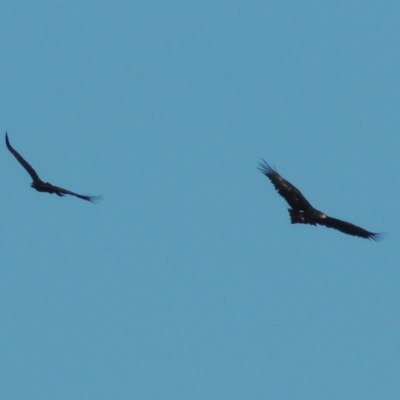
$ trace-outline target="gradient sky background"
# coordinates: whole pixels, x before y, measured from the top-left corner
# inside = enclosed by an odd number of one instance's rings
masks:
[[[400,277],[399,248],[400,196],[399,183],[400,161],[400,3],[393,1],[143,1],[0,2],[0,109],[2,136],[7,129],[12,144],[36,169],[43,180],[85,194],[104,195],[104,201],[95,205],[73,198],[38,193],[29,187],[30,178],[4,146],[0,157],[2,197],[0,293],[0,398],[5,399],[162,399],[181,400],[194,399],[400,399]],[[302,191],[318,209],[376,232],[388,233],[379,244],[320,227],[290,225],[285,203],[256,167],[263,157]]]

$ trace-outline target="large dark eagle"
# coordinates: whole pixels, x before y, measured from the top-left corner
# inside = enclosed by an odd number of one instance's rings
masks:
[[[347,234],[377,241],[382,238],[381,234],[370,232],[353,224],[334,218],[330,217],[313,207],[298,189],[279,175],[277,171],[271,167],[263,160],[259,165],[260,170],[272,183],[277,191],[286,201],[290,207],[288,210],[292,224],[301,223],[299,224],[322,225],[329,228],[333,228]]]
[[[8,149],[25,169],[28,172],[32,179],[31,187],[35,189],[40,192],[46,192],[51,194],[55,193],[57,195],[61,197],[67,195],[72,195],[84,200],[94,203],[102,198],[99,196],[87,196],[78,194],[73,192],[53,185],[47,182],[41,180],[36,172],[28,162],[12,147],[9,141],[8,136],[6,131],[5,137],[6,145]]]

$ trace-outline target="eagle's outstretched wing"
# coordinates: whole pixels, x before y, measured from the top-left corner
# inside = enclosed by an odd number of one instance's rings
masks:
[[[312,208],[311,204],[308,201],[300,191],[296,187],[286,180],[274,169],[264,160],[259,163],[259,169],[272,183],[279,194],[284,198],[291,208],[298,210],[303,210],[307,209]]]
[[[8,149],[14,156],[17,160],[25,169],[28,172],[31,177],[33,181],[41,181],[41,180],[36,172],[30,164],[12,147],[9,141],[7,132],[6,131],[5,137],[6,145]]]
[[[324,218],[319,218],[317,223],[326,227],[335,229],[347,234],[376,241],[382,240],[382,233],[376,233],[370,232],[366,230],[351,223],[334,218],[327,216]]]
[[[56,194],[61,197],[65,195],[71,195],[90,202],[95,203],[101,200],[103,196],[97,196],[81,195],[63,188],[58,187],[53,185],[49,183],[46,183],[50,190]]]

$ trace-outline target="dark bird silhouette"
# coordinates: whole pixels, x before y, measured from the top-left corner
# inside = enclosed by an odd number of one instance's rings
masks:
[[[90,202],[94,203],[102,198],[99,196],[87,196],[78,194],[73,192],[53,185],[47,182],[41,180],[36,172],[30,164],[12,147],[9,141],[7,131],[5,137],[6,145],[8,149],[29,174],[32,179],[31,187],[40,192],[46,192],[51,194],[55,193],[57,195],[61,197],[67,195],[71,195]]]
[[[260,170],[272,183],[277,191],[286,201],[290,207],[288,210],[292,224],[300,223],[298,224],[322,225],[329,228],[333,228],[347,234],[377,241],[382,238],[382,234],[370,232],[353,224],[334,218],[330,217],[318,210],[314,208],[298,189],[289,182],[279,175],[277,171],[270,166],[264,160],[259,165]]]

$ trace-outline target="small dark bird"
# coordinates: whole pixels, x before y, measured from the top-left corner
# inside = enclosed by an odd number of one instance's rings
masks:
[[[353,224],[334,218],[330,217],[313,207],[298,189],[279,175],[277,171],[271,167],[263,160],[259,165],[260,170],[272,183],[277,191],[286,201],[290,207],[288,210],[292,224],[300,223],[298,224],[322,225],[329,228],[333,228],[347,234],[377,241],[382,238],[382,234],[370,232]]]
[[[78,194],[73,192],[53,185],[47,182],[41,180],[36,172],[28,162],[12,147],[9,141],[7,131],[5,137],[6,145],[8,149],[25,169],[28,172],[32,179],[31,187],[40,192],[46,192],[51,194],[55,193],[57,195],[61,197],[66,195],[70,195],[75,196],[81,199],[94,203],[102,198],[99,196],[87,196]]]

